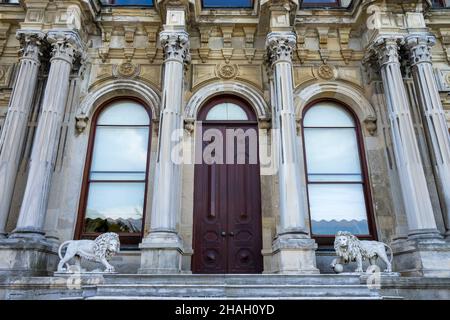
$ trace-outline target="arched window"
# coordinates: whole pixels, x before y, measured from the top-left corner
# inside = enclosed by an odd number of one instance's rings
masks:
[[[305,111],[303,118],[303,131],[309,206],[311,221],[311,227],[313,236],[325,238],[333,237],[337,231],[347,231],[364,238],[373,238],[374,234],[369,193],[367,182],[367,175],[362,157],[364,156],[359,127],[355,118],[346,108],[333,101],[322,101],[314,104]]]
[[[134,100],[119,100],[108,104],[96,113],[92,122],[95,126],[91,132],[90,141],[86,165],[77,232],[78,238],[92,238],[103,232],[114,232],[119,233],[122,242],[131,244],[139,243],[142,234],[145,205],[150,138],[150,115],[142,104]]]

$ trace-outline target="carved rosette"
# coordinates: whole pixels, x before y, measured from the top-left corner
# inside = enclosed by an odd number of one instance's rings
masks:
[[[280,61],[292,62],[292,57],[293,51],[296,47],[296,37],[295,33],[291,32],[272,32],[268,34],[266,42],[267,52],[267,57],[270,65]]]
[[[238,73],[238,69],[237,65],[233,64],[220,64],[217,68],[217,74],[220,78],[228,80],[229,79],[231,79],[237,76]]]
[[[19,52],[21,55],[21,59],[25,59],[32,60],[38,64],[42,55],[42,42],[45,36],[45,34],[41,32],[37,31],[32,31],[18,30],[16,34],[16,38],[20,41],[21,48]]]
[[[176,60],[183,63],[190,63],[189,42],[189,36],[187,32],[183,31],[162,31],[160,34],[160,41],[163,48],[164,56],[164,60]]]
[[[431,35],[427,35],[423,34],[424,35],[417,35],[409,36],[406,40],[406,44],[409,51],[409,59],[411,66],[413,66],[418,63],[432,63],[431,47],[435,45],[436,41],[435,37]]]
[[[386,64],[395,63],[399,63],[399,43],[400,39],[392,37],[393,38],[381,38],[376,41],[373,49],[375,51],[380,67]]]
[[[85,52],[78,35],[73,32],[49,32],[47,39],[52,47],[52,56],[51,61],[58,59],[64,60],[71,64],[72,64],[77,60],[83,62],[85,58]]]

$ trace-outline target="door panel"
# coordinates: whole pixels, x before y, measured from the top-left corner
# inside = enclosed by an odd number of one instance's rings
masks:
[[[246,164],[195,164],[194,217],[194,254],[192,264],[194,273],[258,273],[262,271],[261,208],[259,162],[249,165],[249,144],[246,140],[245,156]],[[257,130],[257,126],[253,124],[203,124],[203,130],[210,128],[219,129],[224,138],[224,146],[226,146],[226,129],[230,129]],[[235,140],[235,163],[237,159],[237,140]],[[207,145],[211,142],[203,142],[203,150]],[[224,153],[224,162],[227,157]]]

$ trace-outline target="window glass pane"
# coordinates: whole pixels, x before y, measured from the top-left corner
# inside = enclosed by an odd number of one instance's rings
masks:
[[[308,110],[305,115],[303,123],[304,127],[353,127],[355,126],[353,118],[350,113],[343,108],[337,104],[332,102],[321,102]]]
[[[309,184],[308,189],[312,229],[313,234],[319,235],[322,234],[327,235],[334,234],[338,231],[348,231],[354,234],[369,234],[363,188],[361,184]]]
[[[153,0],[101,0],[102,4],[107,5],[124,5],[122,6],[131,5],[136,5],[149,6],[153,5]]]
[[[91,171],[90,175],[90,179],[93,180],[132,180],[141,181],[145,180],[145,172],[110,172],[100,171],[102,172]]]
[[[97,127],[92,160],[91,171],[126,172],[132,171],[145,172],[146,168],[149,128],[147,127]]]
[[[203,0],[203,7],[206,8],[252,8],[253,6],[253,0]]]
[[[206,120],[248,120],[246,112],[239,106],[235,104],[231,103],[222,103],[215,106],[209,111],[207,115]]]
[[[89,189],[85,222],[85,232],[141,232],[142,224],[144,197],[145,183],[91,183]]]
[[[112,104],[104,110],[103,110],[98,119],[97,122],[98,125],[149,125],[149,117],[147,111],[139,104],[133,101],[119,101]]]
[[[305,128],[304,133],[305,147],[307,164],[308,178],[312,181],[337,181],[357,181],[361,181],[361,169],[359,156],[358,143],[356,137],[355,129],[351,128]]]

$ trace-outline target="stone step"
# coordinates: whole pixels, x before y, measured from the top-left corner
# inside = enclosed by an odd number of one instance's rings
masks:
[[[209,284],[201,285],[196,284],[192,285],[186,284],[181,285],[177,284],[121,284],[109,285],[101,284],[97,285],[96,296],[130,296],[153,297],[193,297],[202,298],[206,297],[215,298],[219,298],[223,297],[230,298],[234,298],[261,297],[274,298],[282,296],[289,297],[358,297],[362,296],[378,298],[381,295],[375,290],[371,291],[364,285],[262,285],[213,285]]]
[[[359,274],[343,275],[322,274],[320,275],[288,275],[266,274],[183,274],[161,275],[142,275],[108,274],[104,276],[104,284],[155,284],[176,284],[205,285],[218,285],[222,284],[231,285],[255,285],[259,284],[270,285],[357,285],[362,284]]]

